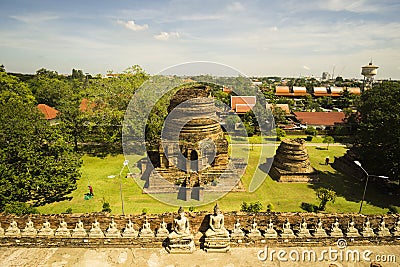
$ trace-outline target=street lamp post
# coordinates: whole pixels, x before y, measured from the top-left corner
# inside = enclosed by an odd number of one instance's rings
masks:
[[[359,211],[359,214],[361,214],[363,204],[365,197],[367,187],[369,179],[370,176],[373,177],[378,177],[383,179],[387,179],[390,177],[384,176],[373,175],[369,175],[367,171],[364,169],[359,161],[354,161],[354,163],[362,169],[362,170],[366,175],[367,176],[365,184],[362,198]]]
[[[122,190],[122,172],[127,165],[128,165],[129,161],[127,160],[125,160],[123,164],[123,166],[119,174],[120,186],[120,194],[122,209],[122,215],[124,215],[124,204]]]

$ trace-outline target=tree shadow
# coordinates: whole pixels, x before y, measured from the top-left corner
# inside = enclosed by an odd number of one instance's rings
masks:
[[[336,192],[337,196],[344,197],[348,201],[357,202],[358,204],[361,200],[365,184],[365,181],[361,181],[351,177],[349,177],[339,172],[319,171],[319,176],[320,182],[307,185],[311,188],[316,191],[320,187],[329,188]],[[400,198],[395,197],[395,192],[392,192],[393,196],[389,196],[388,188],[383,186],[377,181],[371,180],[368,184],[365,197],[365,201],[375,206],[382,208],[386,208],[391,205],[400,206]]]

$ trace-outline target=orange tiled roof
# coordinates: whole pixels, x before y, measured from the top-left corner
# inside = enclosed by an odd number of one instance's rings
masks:
[[[79,106],[79,109],[81,112],[92,111],[93,109],[96,105],[96,104],[85,98],[83,98]]]
[[[339,123],[343,123],[345,118],[345,114],[342,112],[294,112],[294,114],[299,122],[302,124],[311,125],[317,125],[332,126]]]
[[[59,111],[45,104],[38,104],[37,107],[44,115],[45,119],[47,120],[51,120],[56,118]]]
[[[255,105],[247,104],[236,104],[236,113],[241,114],[245,113],[251,110],[254,106]]]
[[[256,97],[254,96],[231,96],[231,108],[235,110],[236,109],[236,105],[238,104],[255,105],[256,103]]]
[[[288,104],[266,104],[266,108],[269,109],[273,110],[274,108],[278,107],[282,109],[286,114],[290,114],[290,109]]]

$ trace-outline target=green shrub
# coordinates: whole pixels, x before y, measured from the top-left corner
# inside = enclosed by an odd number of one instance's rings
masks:
[[[72,214],[72,208],[70,207],[66,209],[65,213],[70,214]]]
[[[147,208],[143,208],[142,211],[142,215],[144,215],[148,213],[148,209]]]
[[[317,136],[318,132],[314,127],[310,126],[308,126],[305,131],[305,134],[313,136]]]
[[[263,206],[261,203],[262,202],[256,201],[258,202],[245,203],[247,202],[242,202],[241,207],[241,211],[244,212],[254,212],[252,213],[260,212],[262,210]]]
[[[280,128],[276,128],[276,132],[277,140],[279,141],[283,140],[281,139],[286,136],[286,132],[282,129]]]
[[[190,212],[192,212],[196,209],[192,206],[190,206],[189,209]]]
[[[267,211],[268,212],[272,212],[274,209],[274,207],[272,203],[269,203],[267,206],[266,212]]]
[[[102,212],[112,213],[110,212],[112,211],[109,203],[108,202],[104,202],[102,206]]]
[[[308,212],[317,212],[318,210],[318,206],[317,206],[313,204],[302,202],[300,207],[304,210]]]
[[[391,205],[387,208],[389,208],[388,214],[398,214],[399,212],[399,208],[393,205]]]
[[[27,203],[21,202],[13,202],[5,205],[3,211],[6,214],[24,215],[27,214],[39,214],[39,212],[36,208],[31,205]]]
[[[313,137],[313,136],[308,135],[305,139],[307,141],[312,141]]]

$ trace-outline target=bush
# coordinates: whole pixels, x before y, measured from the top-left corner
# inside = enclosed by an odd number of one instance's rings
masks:
[[[143,208],[142,211],[142,215],[144,215],[148,213],[148,209],[147,208]]]
[[[272,203],[269,203],[267,206],[266,212],[267,211],[268,212],[272,212],[274,209],[274,207]]]
[[[189,209],[190,212],[192,212],[196,209],[192,206],[190,206]]]
[[[312,141],[313,137],[314,136],[309,136],[311,135],[307,136],[305,140],[308,141]]]
[[[302,202],[300,207],[304,210],[308,212],[317,212],[318,210],[318,206],[317,206],[313,204]]]
[[[13,202],[5,205],[3,211],[6,214],[24,215],[27,214],[38,214],[40,213],[36,208],[31,205],[27,203],[21,202]]]
[[[391,205],[387,208],[389,208],[388,214],[398,214],[399,212],[399,208],[393,205]]]
[[[276,132],[277,140],[279,141],[283,140],[281,139],[286,136],[286,132],[282,129],[280,128],[276,128]]]
[[[314,127],[310,126],[308,126],[305,131],[305,134],[313,136],[317,136],[318,132]]]
[[[110,204],[108,202],[104,202],[102,206],[102,212],[104,212],[111,213],[112,209],[111,211]]]
[[[66,209],[65,213],[70,214],[72,214],[72,208],[70,207]]]
[[[261,203],[262,202],[256,201],[258,202],[245,203],[247,202],[242,202],[241,206],[241,210],[239,211],[246,212],[254,212],[252,213],[260,212],[262,210],[263,206]]]

